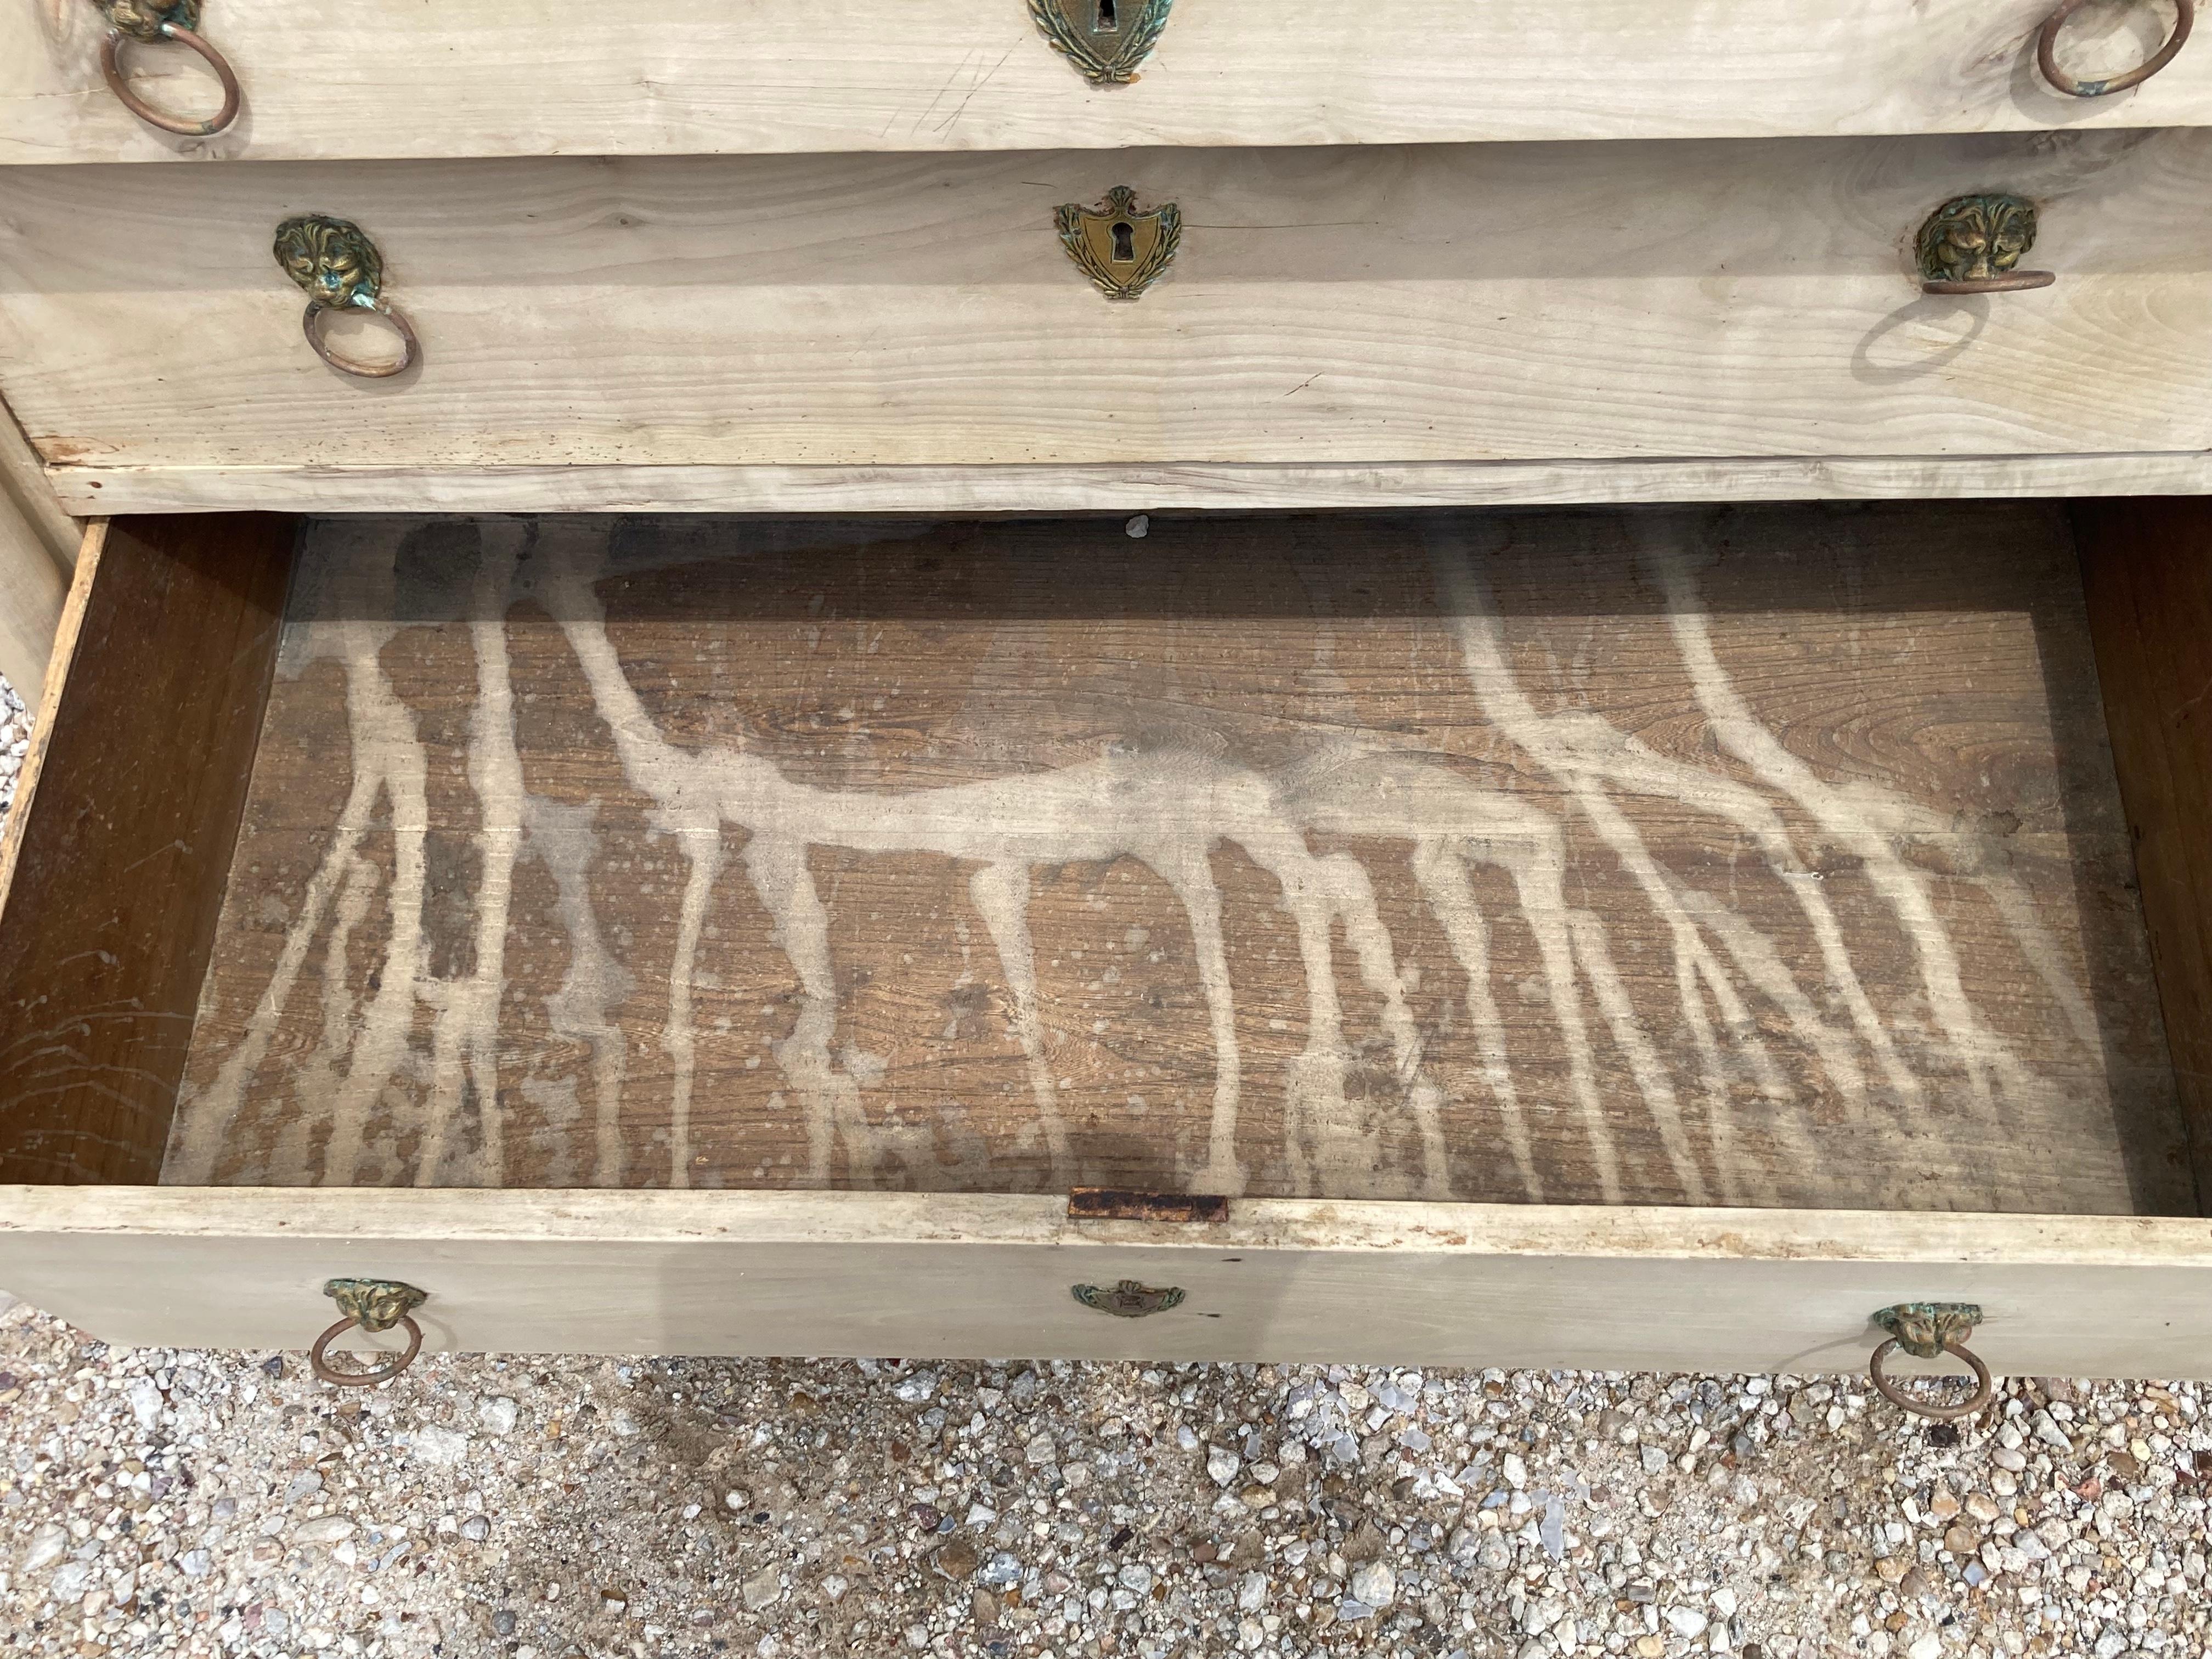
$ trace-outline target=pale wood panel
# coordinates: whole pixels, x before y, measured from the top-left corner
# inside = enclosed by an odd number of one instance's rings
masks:
[[[1567,0],[1542,7],[1437,0],[1182,0],[1137,86],[1093,91],[1048,48],[1018,0],[666,1],[650,9],[579,7],[558,18],[514,0],[429,4],[365,0],[305,14],[283,0],[225,0],[205,13],[205,32],[236,64],[246,92],[244,115],[214,140],[173,139],[133,121],[101,85],[95,62],[99,16],[81,0],[27,0],[0,15],[0,161],[136,161],[214,156],[345,160],[365,156],[942,149],[1758,136],[2190,124],[2212,119],[2212,57],[2199,43],[2137,91],[2085,101],[2053,94],[2033,71],[2032,35],[2053,0]],[[2130,0],[2092,11],[2068,31],[2064,61],[2079,73],[2109,72],[2142,60],[2164,35],[2167,0]],[[210,76],[186,52],[140,50],[131,57],[144,96],[168,109],[211,112],[219,101]]]
[[[2212,310],[2200,303],[2212,258],[2212,135],[2194,131],[2008,137],[1214,151],[371,164],[153,169],[15,168],[0,176],[0,380],[48,463],[108,466],[420,466],[1207,462],[1333,463],[1718,456],[2004,455],[2212,450]],[[422,367],[390,381],[347,382],[315,362],[299,334],[300,297],[268,255],[270,226],[301,208],[346,212],[372,230],[425,346]],[[1902,248],[1930,207],[1960,189],[2024,190],[2044,205],[2039,260],[2064,273],[2052,289],[1955,302],[1919,295]],[[1121,178],[1182,206],[1187,227],[1176,270],[1135,305],[1104,301],[1067,262],[1050,227],[1054,203],[1093,199]]]
[[[302,1347],[332,1316],[319,1286],[331,1276],[396,1277],[432,1293],[420,1316],[433,1351],[1183,1359],[1811,1371],[1857,1369],[1880,1337],[1869,1316],[1904,1300],[1975,1300],[1989,1316],[1974,1346],[2000,1373],[2212,1377],[2212,1231],[2203,1221],[1237,1200],[1219,1224],[1072,1222],[1054,1197],[792,1194],[0,1188],[0,1282],[109,1341],[172,1346]],[[1127,1279],[1187,1289],[1181,1309],[1132,1322],[1076,1304],[1069,1286]]]
[[[64,513],[41,465],[9,410],[0,402],[0,672],[31,708],[38,705],[81,534],[80,527]]]
[[[1164,521],[1138,541],[1113,522],[325,521],[310,538],[164,1177],[192,1183],[836,1186],[1045,1191],[1089,1183],[1197,1192],[2160,1212],[2194,1204],[2097,706],[2071,545],[2057,509],[1996,505],[1870,511]]]
[[[64,511],[45,473],[43,464],[33,449],[11,411],[0,403],[0,492],[13,505],[52,561],[65,573],[74,568],[84,529]]]
[[[37,708],[69,583],[64,568],[52,556],[37,526],[16,505],[11,494],[0,490],[0,672],[30,707]]]
[[[9,1178],[69,1182],[150,1179],[159,1169],[200,982],[204,973],[280,627],[292,543],[291,521],[268,515],[131,520],[110,527],[82,555],[25,778],[0,856],[0,1164]]]
[[[834,467],[587,465],[398,469],[345,466],[149,468],[58,467],[48,473],[60,498],[78,512],[172,513],[262,509],[313,513],[520,512],[1141,513],[1177,511],[2173,495],[2212,493],[2212,454],[2189,453],[1941,458],[1884,456],[1659,461],[1417,463],[1400,465],[1176,465]]]

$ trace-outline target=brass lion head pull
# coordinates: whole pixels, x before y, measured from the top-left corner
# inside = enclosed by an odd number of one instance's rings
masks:
[[[2136,68],[2116,76],[2090,79],[2077,78],[2061,69],[2057,61],[2057,40],[2063,26],[2089,0],[2063,0],[2045,19],[2037,34],[2037,57],[2039,70],[2050,85],[2063,94],[2081,99],[2101,96],[2135,87],[2165,68],[2180,51],[2192,30],[2194,17],[2194,0],[2174,0],[2176,15],[2173,27],[2161,47]]]
[[[2038,231],[2034,205],[2021,197],[2001,193],[1978,193],[1957,197],[1940,206],[1920,228],[1916,244],[1923,292],[1933,295],[1964,295],[2033,289],[2050,286],[2057,279],[2051,271],[2016,270],[2020,258],[2033,246]]]
[[[1883,1396],[1909,1413],[1939,1421],[1951,1421],[1973,1415],[1987,1406],[1995,1395],[1995,1382],[1988,1366],[1964,1344],[1984,1318],[1980,1306],[1970,1304],[1914,1303],[1887,1307],[1872,1315],[1872,1322],[1891,1335],[1874,1350],[1869,1366],[1870,1381]],[[1899,1349],[1922,1359],[1934,1359],[1948,1354],[1966,1363],[1973,1374],[1975,1388],[1964,1401],[1945,1404],[1905,1390],[1886,1373],[1885,1361]]]
[[[1130,83],[1138,78],[1137,67],[1155,46],[1167,23],[1173,0],[1029,0],[1031,16],[1046,38],[1093,85]]]
[[[138,118],[163,131],[185,137],[208,137],[228,128],[239,112],[242,96],[235,74],[222,54],[198,33],[200,0],[96,0],[110,27],[99,49],[102,76],[117,99]],[[175,42],[198,54],[216,75],[222,91],[222,103],[216,116],[198,120],[167,114],[147,104],[131,89],[121,69],[121,52],[127,40],[143,43]]]
[[[1132,188],[1117,185],[1096,208],[1066,204],[1056,210],[1055,222],[1063,246],[1074,264],[1110,300],[1134,301],[1166,270],[1179,249],[1182,225],[1179,207],[1173,203],[1140,210]]]
[[[401,1374],[419,1354],[424,1335],[411,1313],[428,1300],[428,1293],[402,1282],[336,1278],[325,1283],[324,1293],[334,1300],[343,1316],[323,1332],[310,1349],[310,1364],[315,1375],[325,1382],[342,1387],[370,1387]],[[356,1327],[368,1333],[379,1333],[404,1327],[410,1339],[405,1348],[377,1368],[362,1371],[341,1370],[329,1363],[328,1348],[335,1339]]]
[[[353,222],[322,215],[303,215],[286,220],[277,228],[273,251],[279,266],[309,297],[302,324],[309,344],[327,365],[345,374],[365,378],[386,378],[401,373],[416,362],[417,339],[405,317],[382,296],[383,263],[377,247]],[[367,364],[334,354],[322,338],[322,325],[331,313],[347,310],[366,311],[386,318],[397,330],[404,347],[398,361],[389,364]]]

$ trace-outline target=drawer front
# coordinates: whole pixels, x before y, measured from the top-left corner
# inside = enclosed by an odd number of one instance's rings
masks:
[[[2036,70],[2035,34],[2057,0],[1570,0],[1547,7],[1465,3],[1465,0],[1183,0],[1130,85],[1094,86],[1049,45],[1021,0],[672,1],[649,9],[581,8],[550,26],[543,9],[503,0],[432,5],[361,0],[304,15],[283,0],[205,0],[200,32],[236,67],[244,113],[214,138],[171,137],[132,117],[103,84],[99,62],[103,20],[88,0],[37,0],[0,20],[0,162],[137,161],[208,155],[273,159],[1009,149],[1848,134],[2173,125],[2212,121],[2212,43],[2198,41],[2140,88],[2086,100],[2054,91]],[[2069,21],[2058,45],[2064,72],[2108,76],[2156,52],[2172,22],[2172,0],[2132,0]],[[212,72],[180,46],[132,46],[120,60],[138,94],[159,109],[206,115],[222,101]],[[1141,21],[1142,0],[1123,0],[1124,21]]]
[[[46,461],[65,471],[397,469],[418,479],[514,466],[937,466],[1195,463],[1294,465],[1876,456],[1994,457],[2200,451],[2212,447],[2212,222],[2200,210],[2212,173],[2212,134],[2150,134],[1692,143],[1030,154],[970,158],[825,157],[16,170],[0,174],[0,387]],[[414,320],[422,360],[381,381],[335,374],[301,339],[301,298],[269,252],[277,222],[309,210],[356,220],[383,251],[386,295]],[[1923,295],[1909,252],[1918,226],[1947,197],[2011,190],[2039,204],[2041,234],[2026,262],[2058,273],[2050,289],[1960,298]],[[1181,246],[1165,275],[1133,302],[1106,300],[1073,264],[1054,226],[1057,205],[1096,204],[1120,182],[1182,212]]]
[[[301,1349],[336,1316],[321,1287],[333,1277],[398,1280],[429,1295],[416,1314],[428,1351],[1101,1358],[1818,1371],[1858,1370],[1882,1336],[1871,1315],[1907,1301],[1972,1302],[1985,1316],[1972,1346],[2000,1375],[2212,1376],[2212,1230],[2201,1221],[1239,1200],[1218,1224],[1075,1221],[1052,1196],[0,1187],[0,1277],[27,1298],[110,1341],[158,1346]],[[1127,1281],[1183,1293],[1179,1304],[1144,1317],[1110,1317],[1071,1292]]]

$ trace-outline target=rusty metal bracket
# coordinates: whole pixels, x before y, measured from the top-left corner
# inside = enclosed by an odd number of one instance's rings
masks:
[[[1084,1187],[1070,1190],[1066,1215],[1073,1220],[1131,1220],[1180,1223],[1210,1223],[1227,1221],[1229,1201],[1224,1195],[1162,1194],[1111,1188]]]

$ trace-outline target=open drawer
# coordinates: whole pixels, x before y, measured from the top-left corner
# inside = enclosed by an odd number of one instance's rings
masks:
[[[2212,1226],[2203,1218],[2208,757],[2201,699],[2212,637],[2212,509],[2190,500],[1158,519],[901,520],[158,518],[117,520],[88,545],[6,853],[0,1013],[0,1282],[115,1340],[298,1346],[327,1319],[326,1279],[369,1277],[417,1285],[431,1345],[473,1349],[1350,1359],[1820,1369],[1861,1364],[1892,1304],[1978,1303],[1980,1350],[2001,1370],[2212,1376]],[[1145,1318],[1111,1318],[1070,1291],[1132,1284],[1181,1296]],[[1226,1200],[1070,1203],[1076,1187]]]

